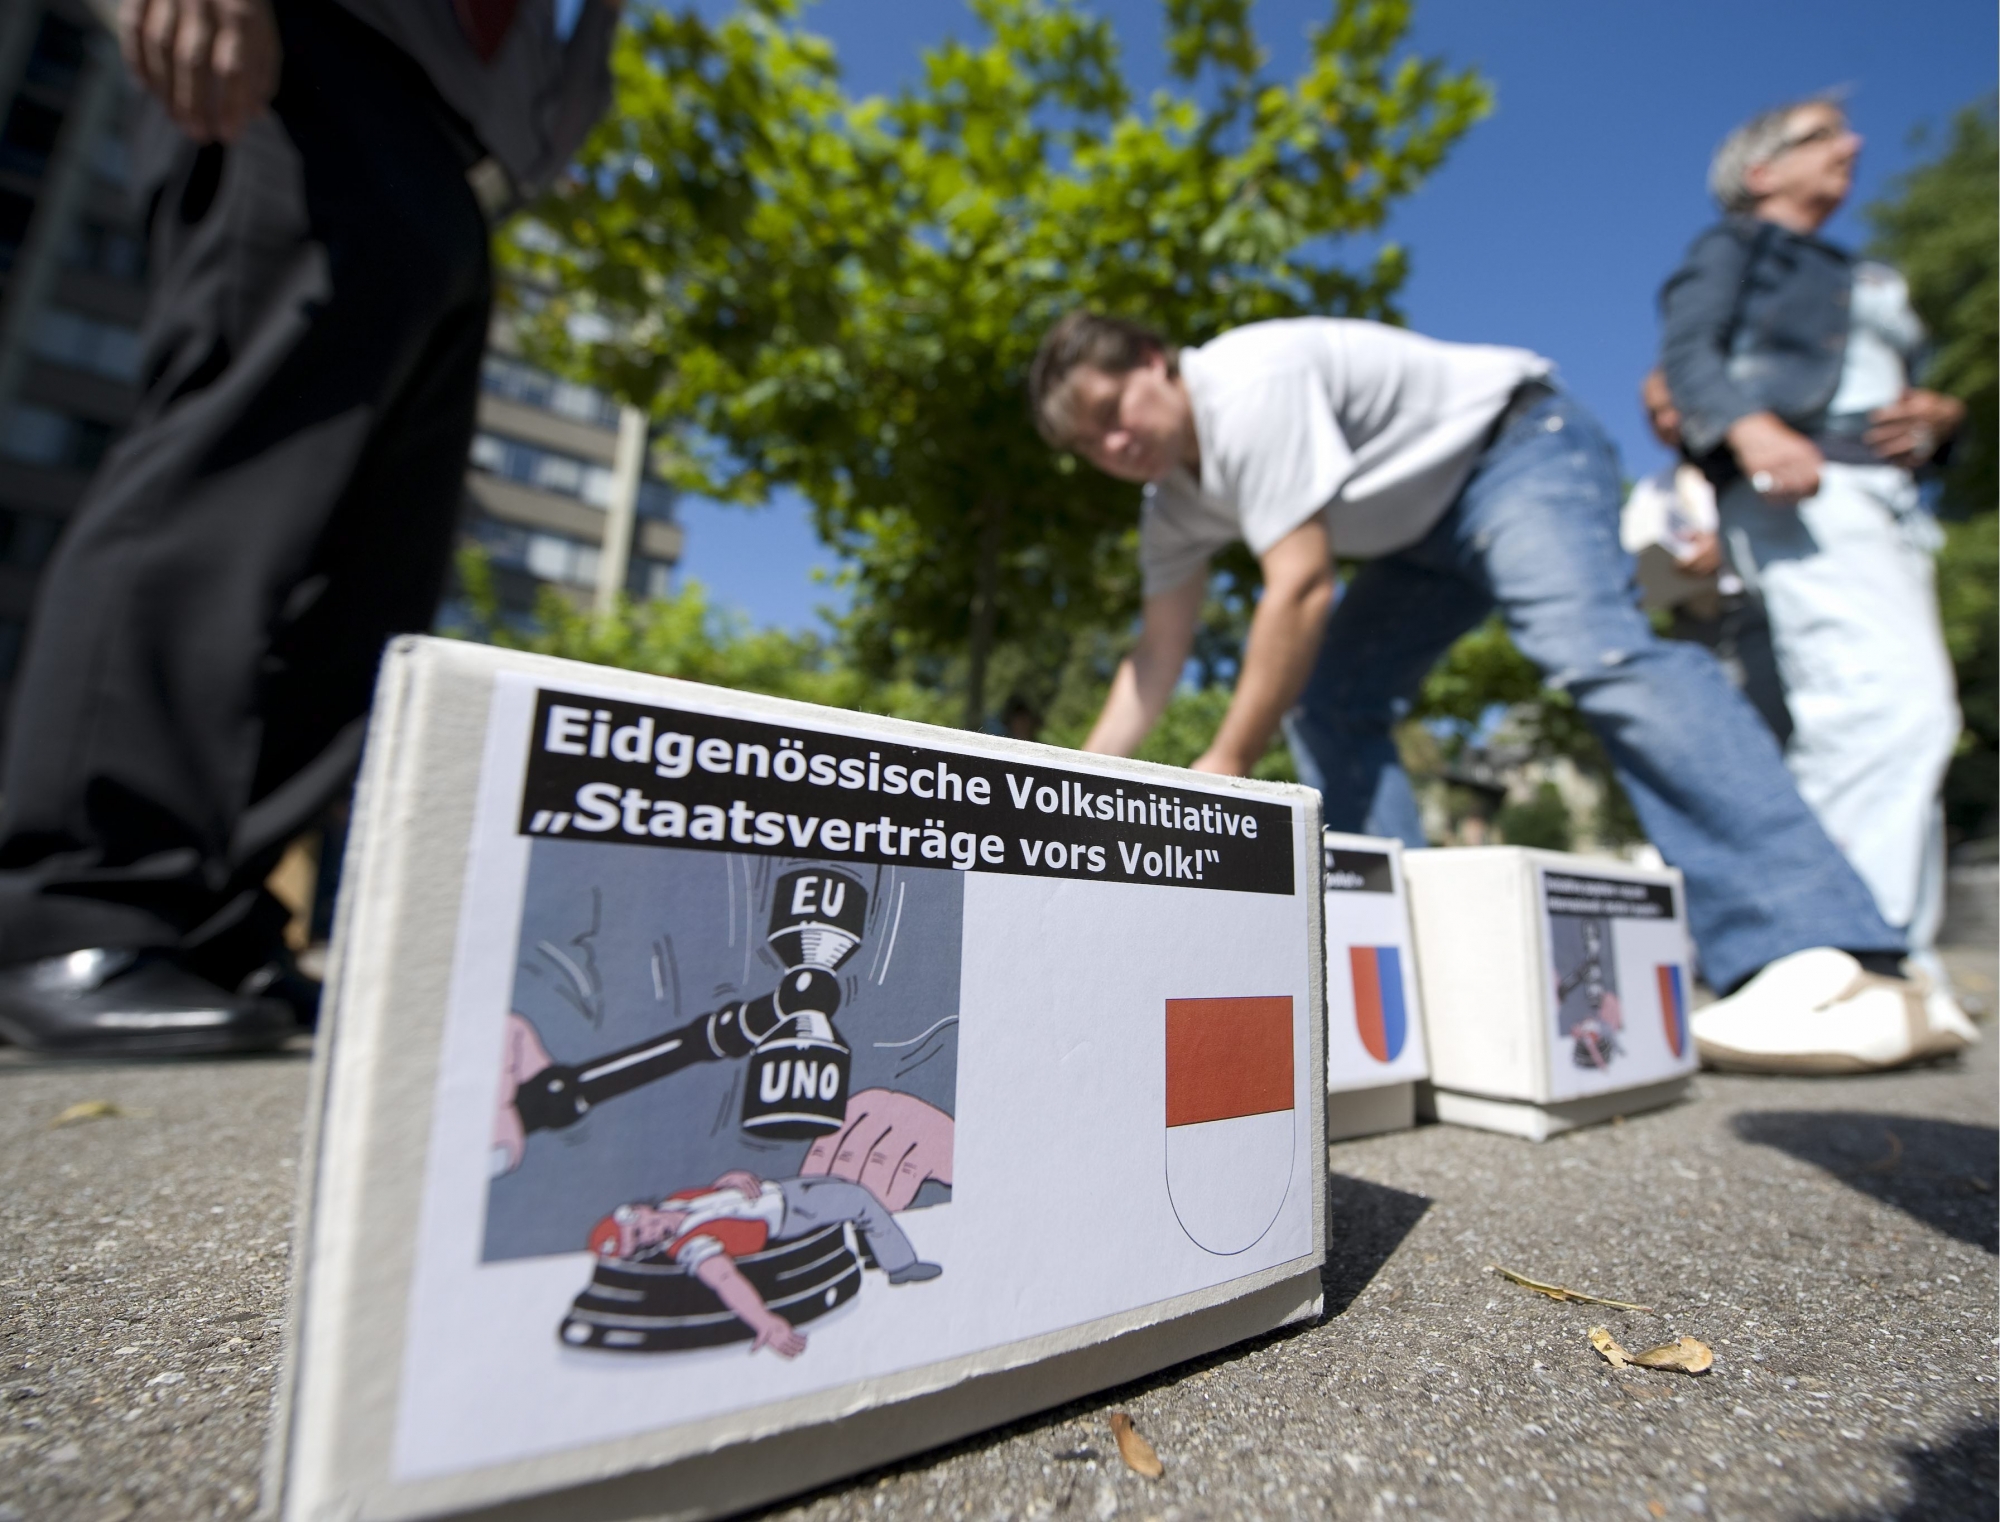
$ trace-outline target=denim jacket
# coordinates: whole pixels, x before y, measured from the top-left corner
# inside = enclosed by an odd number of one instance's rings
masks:
[[[1849,328],[1853,257],[1831,244],[1759,219],[1732,216],[1701,233],[1660,293],[1663,322],[1661,364],[1681,418],[1684,446],[1693,458],[1708,456],[1723,444],[1728,428],[1745,415],[1768,410],[1804,434],[1818,434],[1839,384]]]

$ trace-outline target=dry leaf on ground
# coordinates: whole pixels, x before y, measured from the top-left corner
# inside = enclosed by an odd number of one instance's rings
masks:
[[[1591,1328],[1588,1333],[1589,1342],[1617,1369],[1631,1365],[1633,1359],[1616,1341],[1607,1329],[1601,1326]]]
[[[1885,1129],[1885,1135],[1888,1145],[1888,1150],[1884,1157],[1857,1170],[1860,1174],[1885,1175],[1895,1172],[1902,1159],[1904,1147],[1900,1138],[1894,1131]]]
[[[49,1130],[100,1119],[119,1118],[127,1113],[111,1101],[91,1100],[72,1104],[50,1123]]]
[[[1669,1369],[1695,1374],[1703,1373],[1713,1365],[1713,1351],[1698,1339],[1684,1336],[1674,1343],[1657,1346],[1636,1354],[1628,1353],[1604,1327],[1593,1327],[1588,1334],[1589,1341],[1614,1368],[1633,1366]]]
[[[1714,1355],[1708,1345],[1692,1337],[1684,1336],[1674,1343],[1654,1347],[1630,1356],[1635,1365],[1652,1368],[1670,1368],[1693,1374],[1705,1372],[1713,1365]]]
[[[1635,1311],[1650,1311],[1652,1307],[1613,1300],[1560,1286],[1536,1281],[1511,1270],[1495,1265],[1487,1265],[1489,1271],[1519,1285],[1558,1301],[1598,1304],[1613,1308]]]
[[[1138,1433],[1129,1416],[1123,1412],[1112,1413],[1110,1421],[1121,1457],[1128,1468],[1146,1477],[1157,1478],[1163,1474],[1163,1465],[1152,1445]]]

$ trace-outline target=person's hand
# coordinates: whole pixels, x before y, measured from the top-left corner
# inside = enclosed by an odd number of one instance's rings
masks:
[[[521,1082],[553,1064],[534,1027],[523,1017],[511,1012],[506,1016],[501,1073],[491,1141],[495,1154],[495,1174],[510,1172],[520,1164],[525,1153],[525,1129],[514,1099]]]
[[[196,142],[233,141],[247,124],[270,104],[279,83],[281,48],[270,0],[121,0],[118,29],[121,51],[133,74],[162,102],[178,127]]]
[[[1656,368],[1647,374],[1642,383],[1641,398],[1651,428],[1660,443],[1672,450],[1678,450],[1682,444],[1681,415],[1673,399],[1662,370]]]
[[[730,1170],[717,1177],[712,1187],[717,1190],[733,1187],[747,1199],[754,1202],[761,1197],[762,1183],[757,1175],[746,1170]]]
[[[1729,428],[1727,437],[1742,472],[1765,500],[1781,503],[1794,503],[1817,493],[1824,459],[1816,445],[1768,412],[1746,415]]]
[[[1243,763],[1242,759],[1212,745],[1208,750],[1191,762],[1188,769],[1198,772],[1227,776],[1245,776],[1249,774],[1250,766]]]
[[[1905,469],[1915,470],[1928,463],[1942,445],[1961,425],[1965,412],[1964,404],[1955,398],[1927,390],[1909,389],[1895,402],[1873,412],[1865,440],[1880,457]]]
[[[756,1334],[751,1352],[768,1347],[787,1359],[797,1358],[807,1347],[807,1339],[779,1315],[768,1313],[755,1323]]]
[[[1721,570],[1722,554],[1719,536],[1713,532],[1701,532],[1689,537],[1685,553],[1677,557],[1676,564],[1681,571],[1689,576],[1704,577],[1712,575]]]
[[[831,1176],[863,1184],[892,1212],[907,1208],[925,1181],[932,1179],[951,1185],[955,1123],[951,1115],[910,1094],[877,1088],[860,1091],[850,1097],[842,1130],[814,1141],[800,1170],[800,1176]]]

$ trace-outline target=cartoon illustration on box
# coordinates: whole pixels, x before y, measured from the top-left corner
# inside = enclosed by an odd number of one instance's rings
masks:
[[[1616,964],[1607,920],[1589,916],[1553,915],[1550,922],[1551,951],[1556,970],[1557,1029],[1571,1041],[1571,1059],[1578,1068],[1606,1070],[1620,1054],[1624,1020],[1619,996]]]
[[[1552,997],[1550,1092],[1558,1098],[1656,1082],[1684,1072],[1694,1060],[1687,1040],[1683,969],[1688,945],[1673,885],[1660,881],[1540,869],[1548,957],[1545,972]]]
[[[521,952],[497,1095],[485,1249],[486,1261],[590,1249],[592,1275],[558,1319],[557,1337],[572,1349],[661,1354],[740,1343],[790,1359],[807,1352],[809,1325],[858,1301],[939,1278],[945,1266],[923,1258],[900,1219],[950,1201],[963,880],[959,873],[661,849],[634,851],[587,842],[537,841],[523,906]]]

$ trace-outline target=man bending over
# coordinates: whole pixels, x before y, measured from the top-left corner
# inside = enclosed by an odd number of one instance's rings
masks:
[[[1212,553],[1239,538],[1260,558],[1264,579],[1232,705],[1196,770],[1245,775],[1282,721],[1302,777],[1323,794],[1327,826],[1425,844],[1414,796],[1391,739],[1434,661],[1494,608],[1547,681],[1568,691],[1604,746],[1652,842],[1687,876],[1690,923],[1708,981],[1729,995],[1693,1018],[1702,1053],[1713,1064],[1802,1073],[1887,1067],[1963,1047],[1974,1035],[1928,1015],[1920,981],[1902,976],[1903,941],[1797,795],[1769,733],[1706,652],[1655,637],[1631,593],[1632,563],[1619,544],[1620,469],[1598,424],[1551,380],[1551,362],[1523,349],[1448,344],[1365,320],[1301,319],[1251,324],[1190,350],[1135,324],[1077,311],[1047,333],[1030,374],[1033,411],[1045,437],[1117,478],[1146,486],[1139,539],[1145,597],[1139,642],[1119,670],[1087,749],[1130,755],[1166,708],[1192,646]],[[1334,550],[1367,564],[1337,593]]]

